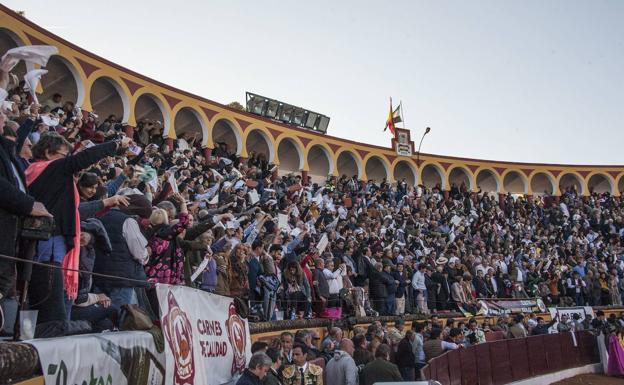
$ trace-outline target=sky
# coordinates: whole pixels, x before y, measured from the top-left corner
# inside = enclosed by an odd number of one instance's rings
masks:
[[[144,75],[170,85],[224,104],[234,101],[244,104],[246,90],[325,114],[331,118],[327,134],[366,143],[390,146],[390,134],[383,131],[391,97],[403,103],[405,123],[417,145],[426,126],[432,129],[423,142],[422,152],[473,158],[531,162],[624,165],[621,152],[624,133],[624,1],[587,0],[511,1],[264,1],[115,1],[2,1],[8,8],[27,12],[25,17],[76,45]]]

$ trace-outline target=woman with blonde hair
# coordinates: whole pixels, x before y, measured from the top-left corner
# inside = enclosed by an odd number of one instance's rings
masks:
[[[152,213],[149,219],[151,226],[168,225],[169,221],[167,212],[163,209],[159,208],[155,208],[152,212]]]

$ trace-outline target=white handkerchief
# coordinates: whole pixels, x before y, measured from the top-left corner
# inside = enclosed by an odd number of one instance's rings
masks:
[[[2,61],[0,65],[2,69],[8,72],[14,68],[22,59],[28,63],[36,64],[45,67],[50,57],[57,54],[59,52],[57,47],[46,45],[32,45],[30,46],[24,46],[11,49],[2,57]]]
[[[34,102],[38,104],[38,100],[36,94],[36,88],[40,81],[42,76],[48,73],[48,71],[43,69],[39,69],[35,70],[32,70],[25,74],[24,79],[25,83],[24,86],[24,90],[30,92]]]
[[[209,260],[208,258],[204,258],[204,259],[200,264],[191,277],[191,282],[194,282],[198,277],[201,273],[203,273],[207,266],[209,262]]]

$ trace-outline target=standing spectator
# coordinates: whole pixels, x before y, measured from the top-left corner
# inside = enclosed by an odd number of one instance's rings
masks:
[[[379,382],[404,381],[397,366],[390,361],[391,348],[386,344],[381,344],[376,350],[375,355],[375,359],[363,368],[361,373],[362,385],[372,385]]]
[[[581,279],[579,271],[574,271],[572,277],[567,278],[567,283],[566,287],[568,292],[568,296],[573,297],[577,306],[583,306],[583,293],[585,290],[586,285],[585,280]]]
[[[260,259],[264,253],[262,240],[256,239],[252,244],[252,253],[247,263],[248,267],[249,300],[252,307],[254,307],[259,304],[261,299],[260,290],[258,286],[258,279],[261,273],[261,268]],[[228,224],[228,227],[233,227],[233,225]]]
[[[13,142],[0,135],[0,210],[0,218],[3,230],[0,234],[0,253],[13,257],[16,256],[17,246],[19,241],[18,232],[19,220],[27,215],[52,217],[45,206],[27,194],[26,179],[15,157]],[[15,276],[15,262],[0,258],[0,305],[13,287]],[[0,134],[3,133],[6,115],[0,111]],[[9,73],[2,72],[6,77]]]
[[[38,323],[53,321],[70,320],[71,304],[76,297],[78,288],[78,273],[71,270],[61,270],[60,267],[77,270],[79,265],[80,223],[78,208],[80,200],[74,178],[74,174],[90,166],[105,157],[114,155],[118,148],[126,148],[130,141],[126,139],[123,143],[110,142],[90,148],[71,156],[72,145],[64,138],[53,131],[44,135],[32,149],[36,162],[30,165],[26,172],[26,178],[29,190],[34,198],[39,200],[47,207],[55,218],[55,226],[52,237],[45,241],[39,241],[37,245],[36,260],[54,266],[50,268],[39,266],[33,266],[29,290],[31,303],[36,304],[33,308],[39,310]]]
[[[419,380],[422,376],[421,375],[421,370],[426,364],[426,359],[424,349],[424,323],[412,323],[412,329],[414,333],[414,338],[412,342],[412,346],[415,363],[415,380]]]
[[[358,369],[352,356],[355,350],[352,341],[348,339],[342,339],[334,353],[333,357],[328,362],[326,366],[325,372],[327,384],[344,385],[358,385]]]
[[[385,286],[386,295],[385,302],[385,309],[383,314],[391,316],[396,314],[396,298],[397,288],[400,282],[396,280],[392,273],[392,263],[388,258],[384,258],[382,265],[383,269],[381,273],[383,276],[383,282]]]
[[[288,264],[284,274],[284,290],[286,297],[286,311],[289,319],[303,318],[304,313],[307,315],[310,311],[310,307],[309,298],[311,298],[311,290],[308,282],[299,264],[294,261],[288,262]]]
[[[560,316],[556,315],[558,316],[550,321],[552,322],[546,323],[545,321],[542,317],[538,317],[537,319],[538,325],[534,327],[531,334],[533,335],[537,335],[548,334],[548,329],[554,325],[558,320]]]
[[[280,349],[273,347],[267,348],[266,355],[272,360],[272,364],[266,376],[262,381],[262,385],[283,385],[280,378],[279,371],[282,365],[282,357]]]
[[[528,336],[527,330],[523,322],[525,317],[521,314],[516,314],[514,317],[514,324],[510,327],[508,331],[507,338],[524,338]]]
[[[396,354],[396,363],[402,376],[404,381],[415,381],[415,370],[416,360],[413,349],[413,344],[415,343],[416,335],[412,330],[408,330],[405,334],[405,336],[399,343]]]
[[[398,282],[395,297],[395,315],[402,315],[405,313],[406,303],[408,292],[407,290],[408,286],[411,282],[404,267],[404,265],[402,262],[396,264],[396,270],[391,273],[395,281]]]
[[[135,289],[145,288],[147,284],[144,266],[147,262],[151,251],[147,247],[148,242],[142,234],[137,220],[150,218],[151,212],[151,203],[142,195],[127,195],[130,204],[124,207],[113,208],[103,215],[100,219],[109,237],[112,250],[110,254],[101,253],[97,248],[94,268],[94,272],[129,279],[114,279],[97,276],[93,276],[94,292],[99,293],[105,293],[111,300],[111,306],[118,311],[123,304],[138,304],[139,300]]]
[[[353,337],[354,349],[353,357],[355,362],[358,367],[362,367],[373,360],[374,356],[367,348],[366,343],[367,343],[365,334],[358,334]]]
[[[428,314],[427,299],[428,296],[426,282],[427,280],[425,272],[426,272],[426,267],[424,263],[420,263],[417,270],[413,275],[412,280],[412,287],[414,291],[414,295],[416,299],[417,311],[423,314]]]
[[[315,259],[315,268],[313,272],[313,283],[315,303],[315,311],[319,316],[325,309],[329,295],[329,285],[323,271],[324,269],[324,263],[323,259],[319,257]]]

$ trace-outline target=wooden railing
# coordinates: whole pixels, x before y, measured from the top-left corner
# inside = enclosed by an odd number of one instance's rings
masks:
[[[438,381],[444,385],[495,385],[504,384],[567,369],[600,362],[597,345],[596,338],[592,333],[585,331],[575,333],[576,339],[576,345],[570,332],[496,341],[475,345],[465,348],[449,351],[438,357],[434,358],[423,369],[424,378]]]

